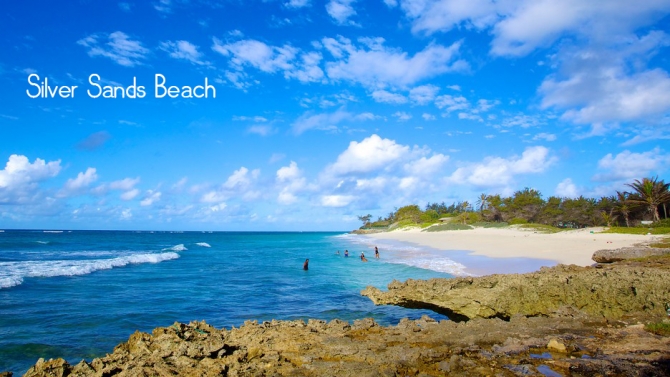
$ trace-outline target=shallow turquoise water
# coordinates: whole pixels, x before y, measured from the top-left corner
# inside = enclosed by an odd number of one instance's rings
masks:
[[[38,231],[7,231],[0,233],[0,371],[10,370],[21,376],[38,358],[63,357],[72,363],[106,354],[136,330],[146,331],[178,321],[204,320],[217,327],[240,326],[245,320],[298,319],[314,318],[328,320],[336,318],[348,320],[371,317],[383,324],[394,324],[404,317],[417,318],[424,314],[440,319],[445,318],[432,312],[390,307],[376,307],[366,298],[360,296],[360,290],[369,285],[385,288],[392,279],[447,277],[452,275],[402,264],[382,248],[380,260],[375,260],[372,245],[339,233],[188,232],[182,233],[160,232],[68,231],[57,233]],[[349,259],[334,253],[345,248],[351,252]],[[364,251],[370,262],[362,263],[358,257]],[[310,259],[308,272],[301,269],[306,258]]]

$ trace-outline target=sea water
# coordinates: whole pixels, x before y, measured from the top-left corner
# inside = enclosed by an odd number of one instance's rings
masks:
[[[216,327],[240,326],[247,320],[341,319],[348,321],[369,317],[384,325],[395,325],[402,317],[417,318],[425,314],[437,319],[446,319],[434,312],[387,306],[375,306],[359,292],[370,285],[383,289],[393,280],[420,279],[452,276],[449,271],[458,272],[461,267],[447,258],[422,260],[420,251],[401,245],[379,244],[381,259],[374,259],[374,240],[342,233],[256,232],[171,232],[6,230],[0,234],[0,371],[10,370],[20,376],[39,358],[63,357],[73,364],[112,352],[115,345],[126,340],[136,330],[148,332],[159,326],[168,326],[177,321],[205,320]],[[363,251],[370,262],[364,264],[359,257]],[[303,271],[303,263],[308,257],[310,269]],[[349,249],[350,257],[344,258],[344,249]]]

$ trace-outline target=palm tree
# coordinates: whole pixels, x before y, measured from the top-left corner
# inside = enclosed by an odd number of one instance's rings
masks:
[[[617,194],[615,206],[615,210],[624,217],[625,222],[627,227],[629,227],[629,216],[631,209],[628,199],[629,193],[627,192],[623,192],[617,191]]]
[[[666,202],[670,201],[670,183],[666,183],[662,180],[658,181],[658,177],[653,178],[643,178],[643,181],[636,180],[632,183],[626,185],[632,188],[635,192],[630,195],[628,199],[630,203],[646,206],[648,210],[652,215],[654,221],[660,221],[658,206]]]
[[[479,197],[476,203],[480,208],[480,213],[483,213],[484,208],[487,207],[488,203],[488,197],[486,194],[482,193]]]

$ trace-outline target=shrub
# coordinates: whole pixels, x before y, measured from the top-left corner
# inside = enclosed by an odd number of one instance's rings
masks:
[[[509,221],[510,226],[511,225],[524,224],[528,224],[528,222],[526,219],[520,218],[514,218]]]
[[[670,336],[670,323],[659,322],[657,323],[652,323],[648,324],[645,326],[645,330],[654,334],[662,336]]]
[[[431,226],[423,230],[423,231],[430,232],[445,231],[454,230],[464,230],[473,229],[473,227],[471,226],[459,223],[447,223],[443,224]]]

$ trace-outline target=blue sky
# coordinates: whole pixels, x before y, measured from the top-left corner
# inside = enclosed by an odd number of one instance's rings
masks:
[[[237,1],[189,0],[48,2],[30,0],[3,4],[0,24],[0,228],[224,230],[347,230],[360,225],[356,215],[384,216],[401,205],[474,200],[481,193],[510,194],[527,186],[540,190],[544,196],[609,196],[635,178],[658,175],[665,180],[670,166],[670,1],[491,0],[331,0]],[[167,86],[194,87],[207,82],[216,89],[216,98],[155,98],[155,75],[164,75]],[[88,81],[92,74],[100,75],[99,85],[126,89],[135,82],[147,92],[143,98],[92,98],[86,93],[99,91]],[[79,87],[68,98],[30,98],[38,89],[28,83],[31,74],[35,83]]]

